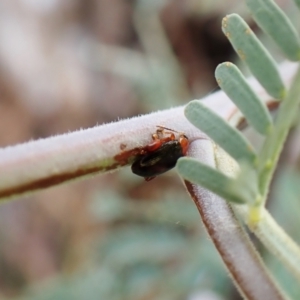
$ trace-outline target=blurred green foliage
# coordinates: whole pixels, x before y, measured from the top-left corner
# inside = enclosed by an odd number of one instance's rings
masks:
[[[270,212],[275,219],[290,236],[299,244],[300,242],[300,217],[299,219],[300,211],[300,203],[299,199],[300,191],[300,175],[298,170],[289,166],[285,166],[278,173],[278,175],[274,182],[271,194],[272,200],[270,203]],[[279,263],[275,257],[268,253],[266,253],[265,258],[268,265],[271,271],[292,299],[300,299],[300,294],[299,283],[291,273]]]
[[[0,255],[1,271],[16,287],[16,292],[24,296],[0,296],[0,299],[31,300],[97,299],[112,300],[184,299],[195,300],[197,295],[210,291],[221,299],[240,299],[231,282],[216,250],[204,231],[196,208],[183,189],[179,189],[173,177],[168,184],[165,175],[156,180],[155,195],[148,195],[150,183],[143,183],[128,170],[119,174],[116,190],[111,187],[101,188],[86,200],[93,227],[86,243],[91,249],[89,258],[83,256],[84,263],[70,272],[64,270],[65,260],[73,260],[67,254],[75,248],[69,241],[62,240],[63,257],[54,258],[63,261],[54,278],[41,282],[34,282],[6,262],[3,253],[7,243],[0,235]],[[122,17],[120,5],[127,2],[110,1],[79,2],[78,9],[66,16],[63,8],[56,9],[62,19],[49,14],[47,20],[40,16],[36,25],[46,39],[50,27],[47,21],[53,21],[52,32],[63,33],[63,37],[56,41],[51,34],[39,48],[47,50],[46,62],[54,68],[53,77],[59,82],[64,82],[64,70],[68,70],[68,74],[83,74],[76,69],[68,69],[64,62],[68,58],[81,65],[68,51],[54,48],[52,44],[59,45],[60,39],[65,42],[67,35],[61,26],[65,21],[68,33],[78,28],[81,34],[92,36],[95,31],[96,42],[114,41],[117,50],[128,43],[135,56],[135,49],[144,48],[141,72],[137,72],[139,66],[125,58],[128,74],[119,68],[117,74],[133,75],[134,71],[139,73],[135,82],[139,101],[130,114],[145,112],[144,105],[151,111],[184,103],[185,99],[202,95],[216,86],[213,80],[211,54],[223,54],[227,48],[216,44],[220,27],[215,19],[216,13],[220,18],[232,7],[236,10],[244,9],[244,5],[237,1],[186,1],[184,9],[171,5],[166,16],[176,16],[172,33],[166,41],[173,50],[182,68],[178,70],[171,58],[164,55],[169,50],[153,42],[160,32],[148,26],[133,29],[129,25],[121,27],[117,17]],[[125,117],[121,113],[130,102],[122,89],[118,93],[119,82],[108,81],[108,90],[105,90],[105,80],[97,73],[114,73],[112,69],[99,71],[91,74],[78,76],[78,81],[70,81],[70,85],[61,87],[60,91],[67,91],[87,80],[88,84],[83,91],[93,91],[94,100],[80,105],[75,104],[89,98],[88,94],[76,91],[66,95],[67,103],[77,95],[72,106],[61,106],[58,110],[63,116],[44,117],[37,108],[38,122],[34,127],[30,122],[26,131],[25,117],[9,115],[19,132],[23,128],[27,134],[22,139],[45,136],[70,130],[74,127],[64,127],[67,120],[76,128],[106,121],[110,118]],[[281,225],[299,242],[299,173],[287,172],[278,178],[271,204],[272,213]],[[284,269],[278,266],[277,260],[265,253],[265,258],[275,274],[296,299],[300,298],[296,291],[298,287]],[[9,88],[3,90],[8,94],[7,103],[13,103],[15,94],[19,92],[22,105],[17,111],[26,112],[22,103],[28,98],[32,107],[33,95],[28,96],[20,86],[20,82],[9,81],[9,77],[2,67],[3,76]],[[31,78],[33,73],[32,84],[38,91],[40,87],[36,79],[42,77],[42,72],[32,72],[23,67],[26,77]],[[95,114],[95,120],[88,115],[88,122],[71,123],[88,108]],[[132,31],[130,38],[124,38],[114,27]],[[143,189],[142,196],[133,197],[127,192],[131,189]],[[12,123],[3,123],[2,128],[10,128],[6,135],[13,138]],[[19,35],[30,41],[31,31],[19,31]],[[106,106],[98,100],[103,97],[114,101]],[[64,193],[59,190],[63,198],[74,198],[73,192]],[[55,222],[50,218],[49,224],[44,228],[43,237],[48,232],[45,228],[51,227]],[[32,14],[26,18],[20,13],[21,26],[21,20],[35,20]],[[14,30],[9,39],[21,40]],[[32,210],[32,219],[44,210]],[[21,46],[16,47],[9,51],[14,54],[16,49],[26,53]],[[33,57],[39,57],[30,43],[26,50],[33,49]],[[0,278],[1,292],[5,293],[5,283]],[[182,34],[182,42],[177,44],[177,32]],[[137,36],[144,37],[143,47],[139,44]],[[42,102],[39,107],[43,107],[47,99],[38,95]],[[215,46],[216,53],[210,48],[203,48],[209,44]],[[179,84],[182,75],[188,86]],[[33,114],[27,112],[27,117],[33,123]],[[23,210],[22,206],[15,205],[12,210]],[[48,76],[40,82],[48,86]],[[51,95],[51,101],[55,104],[60,102]],[[150,23],[154,14],[146,13]],[[51,54],[63,52],[66,56],[56,56]],[[146,48],[147,39],[154,48]],[[20,65],[14,69],[20,77]],[[72,203],[66,202],[72,215]],[[81,220],[76,220],[80,226],[87,225]],[[36,238],[34,247],[42,242]],[[190,15],[202,15],[199,20]],[[49,82],[51,89],[58,84]],[[92,64],[95,68],[95,57],[92,57]],[[7,113],[3,104],[0,110]],[[17,219],[27,218],[23,216],[17,215]],[[27,226],[21,222],[15,226]],[[19,12],[21,2],[16,4]],[[11,61],[3,58],[1,63]],[[112,98],[107,91],[115,93]],[[155,3],[142,1],[147,5]],[[75,43],[74,49],[81,48]],[[37,59],[36,66],[42,65]],[[18,24],[8,19],[10,24]],[[92,83],[85,78],[93,78]],[[40,204],[45,199],[37,199]],[[49,252],[53,250],[49,242]],[[79,26],[85,20],[84,27]],[[71,220],[62,220],[65,224]],[[11,223],[1,229],[7,229]],[[21,60],[15,59],[17,65]],[[112,62],[118,61],[116,56]],[[35,263],[34,258],[29,263]],[[98,31],[103,30],[102,36]],[[20,292],[19,286],[24,287]],[[43,32],[41,24],[45,27]]]
[[[101,225],[105,230],[96,233],[93,240],[94,248],[90,263],[80,272],[74,276],[60,276],[27,291],[27,297],[21,299],[47,300],[54,299],[106,299],[113,300],[126,299],[130,300],[145,299],[187,299],[189,295],[198,291],[213,291],[227,299],[232,291],[232,285],[228,276],[212,243],[207,237],[200,224],[200,217],[192,202],[188,198],[183,190],[174,192],[170,188],[161,199],[153,201],[139,199],[138,201],[126,198],[115,192],[104,192],[95,194],[91,201],[90,211],[96,225]]]

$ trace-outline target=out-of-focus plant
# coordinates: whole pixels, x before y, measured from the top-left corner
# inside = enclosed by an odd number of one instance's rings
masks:
[[[254,83],[249,83],[233,63],[222,63],[216,70],[216,79],[223,91],[210,96],[203,102],[193,101],[186,106],[76,132],[0,150],[0,198],[7,199],[99,172],[106,172],[132,163],[140,148],[148,145],[157,124],[185,132],[191,143],[187,158],[180,158],[177,168],[199,210],[206,228],[237,287],[245,299],[287,299],[289,294],[297,299],[300,291],[286,288],[286,283],[279,279],[283,287],[279,287],[257,252],[240,223],[241,219],[294,276],[294,281],[300,281],[300,251],[298,246],[279,226],[265,208],[271,180],[288,133],[296,118],[300,100],[300,71],[294,76],[296,63],[291,65],[288,73],[280,72],[273,59],[248,26],[237,14],[224,17],[222,28],[240,57],[270,96],[259,94],[260,88]],[[49,295],[38,296],[38,299],[95,299],[99,294],[104,299],[120,299],[114,293],[116,284],[129,299],[133,299],[130,288],[124,292],[124,279],[128,288],[138,281],[141,289],[135,293],[151,293],[149,282],[153,283],[152,288],[157,288],[157,277],[161,282],[166,299],[178,296],[176,288],[184,279],[193,277],[194,268],[198,269],[196,254],[187,247],[187,240],[177,231],[166,240],[164,231],[169,229],[156,230],[142,225],[140,229],[117,231],[100,245],[102,268],[71,282],[63,282],[60,288],[53,289]],[[259,26],[270,35],[288,59],[295,61],[300,60],[300,42],[296,31],[282,11],[270,0],[246,0],[247,4]],[[189,255],[184,268],[181,264],[168,272],[178,272],[178,276],[166,286],[165,274],[159,271],[155,263],[148,268],[144,268],[143,258],[151,256],[154,262],[175,259],[181,250]],[[234,126],[240,125],[240,120],[245,121],[265,138],[261,149],[255,149],[251,144]],[[126,265],[118,248],[127,247],[127,254],[135,254],[136,241],[134,235],[142,231],[147,237],[141,241],[145,248],[138,256],[134,255],[131,266]],[[119,214],[110,214],[107,210],[102,216],[115,220],[124,218]],[[115,199],[120,211],[131,216],[132,212]],[[279,107],[274,122],[267,108]],[[225,97],[226,93],[243,114],[242,118],[234,105]],[[113,269],[121,269],[121,279]],[[276,261],[271,261],[272,270],[276,269]],[[289,88],[289,80],[294,78]],[[98,212],[101,218],[101,208]]]
[[[290,89],[286,89],[277,70],[276,65],[271,56],[244,21],[236,13],[223,18],[222,28],[238,55],[248,66],[252,73],[269,94],[280,103],[274,123],[269,113],[257,94],[253,91],[237,67],[230,63],[223,63],[216,68],[216,79],[221,88],[240,109],[248,122],[256,131],[265,136],[261,149],[255,150],[251,145],[236,129],[232,127],[203,104],[197,101],[191,102],[185,109],[187,118],[216,142],[216,153],[219,145],[228,153],[221,152],[215,156],[215,163],[216,169],[195,159],[187,158],[180,159],[178,166],[179,173],[187,180],[204,186],[232,204],[234,209],[268,249],[292,272],[299,283],[300,277],[300,250],[298,245],[282,230],[265,209],[266,202],[272,177],[274,173],[281,152],[289,131],[296,119],[300,101],[300,70],[296,75]],[[258,25],[272,38],[288,59],[299,62],[300,56],[300,42],[298,34],[288,19],[273,1],[258,1],[250,0],[246,3]],[[191,190],[191,194],[197,198],[202,196]],[[240,280],[236,279],[238,286]],[[231,162],[232,157],[236,162]]]

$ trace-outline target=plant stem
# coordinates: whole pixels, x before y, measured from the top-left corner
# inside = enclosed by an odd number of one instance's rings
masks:
[[[297,115],[300,102],[300,69],[298,69],[290,89],[287,96],[283,101],[279,107],[279,108],[276,120],[275,119],[274,129],[266,139],[258,159],[259,181],[259,186],[263,201],[266,201],[267,195],[269,190],[269,186],[279,158],[281,152],[283,147],[289,131]]]
[[[208,233],[217,249],[238,289],[245,299],[260,300],[289,299],[278,286],[264,265],[259,255],[240,224],[236,219],[229,204],[224,200],[207,190],[197,185],[185,182],[189,193],[196,204]],[[215,159],[213,147],[211,142],[207,140],[197,140],[192,143],[189,150],[188,155],[203,161],[211,166],[215,166]]]
[[[0,149],[0,200],[11,198],[25,194],[29,194],[41,189],[61,184],[76,179],[117,169],[130,163],[135,155],[134,149],[146,146],[151,140],[151,136],[156,130],[159,124],[185,133],[191,141],[203,137],[203,133],[188,122],[183,113],[184,106],[107,124],[35,141]],[[236,113],[237,109],[224,92],[220,91],[209,95],[201,101],[227,121]],[[283,63],[279,68],[286,85],[288,86],[291,78],[295,72],[295,63]],[[259,84],[253,78],[249,78],[249,83],[253,89],[266,103],[273,102],[272,98],[266,94]]]
[[[261,216],[260,220],[256,223],[254,227],[248,226],[251,230],[259,239],[270,252],[274,255],[292,272],[300,283],[300,249],[298,245],[290,237],[277,223],[269,213],[263,206],[261,209]],[[246,207],[242,205],[234,205],[234,209],[242,216],[244,220],[247,220],[248,212]]]
[[[268,212],[263,205],[259,207],[259,218],[254,222],[249,218],[251,207],[244,205],[232,205],[233,208],[242,219],[259,239],[264,246],[279,259],[290,270],[300,282],[300,251],[299,247],[289,236],[276,222]],[[215,158],[218,169],[228,175],[233,176],[238,170],[238,166],[234,160],[221,148],[217,147],[215,150]]]

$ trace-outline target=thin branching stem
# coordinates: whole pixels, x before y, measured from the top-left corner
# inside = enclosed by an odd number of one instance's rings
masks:
[[[228,203],[211,192],[197,185],[185,181],[188,191],[196,204],[208,233],[221,256],[226,266],[238,289],[245,299],[258,300],[288,299],[277,285],[271,275],[265,267],[259,255],[256,251],[253,245],[235,217]],[[215,166],[215,157],[212,142],[205,140],[196,140],[191,145],[188,155],[206,162],[211,166]]]
[[[261,218],[259,222],[253,227],[249,226],[253,233],[255,234],[268,250],[274,254],[294,275],[300,283],[300,249],[298,245],[290,237],[278,224],[264,207],[261,210]],[[248,220],[247,219],[248,212],[245,206],[241,206],[235,205],[234,207],[238,214],[242,216],[244,220]]]
[[[0,199],[7,199],[34,192],[38,190],[60,184],[86,176],[110,171],[129,164],[136,154],[136,150],[147,145],[151,140],[151,136],[156,130],[159,124],[185,133],[191,141],[205,136],[184,117],[184,106],[180,107],[103,125],[92,128],[17,145],[0,149]],[[221,91],[210,95],[202,100],[212,110],[227,120],[232,118],[238,110],[222,91]],[[288,86],[295,71],[295,63],[285,63],[280,68],[281,74]],[[268,104],[274,102],[254,79],[249,79],[250,84],[256,93]],[[239,117],[231,121],[238,124],[244,120]]]
[[[266,199],[269,189],[270,182],[274,172],[277,165],[278,160],[286,139],[289,131],[297,115],[300,101],[300,68],[295,77],[291,87],[286,98],[280,106],[278,112],[274,125],[274,129],[271,134],[267,138],[264,143],[263,149],[259,156],[259,176],[260,190],[264,200]]]

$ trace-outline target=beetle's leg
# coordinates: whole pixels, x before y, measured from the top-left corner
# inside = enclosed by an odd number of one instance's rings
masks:
[[[181,144],[182,150],[183,155],[186,155],[187,149],[188,151],[189,142],[188,138],[183,134],[179,137],[179,143]]]
[[[169,131],[165,131],[166,129],[167,128],[159,127],[160,128],[156,130],[156,133],[152,134],[152,136],[153,142],[147,146],[146,145],[145,151],[148,152],[152,152],[156,150],[163,144],[167,142],[172,141],[176,139],[174,132]],[[164,137],[167,133],[168,135],[169,136]]]
[[[170,135],[166,138],[167,140],[165,141],[172,141],[176,139],[175,134],[172,132],[167,132],[169,131],[165,132],[165,134],[169,134]]]
[[[156,134],[160,139],[162,142],[166,142],[171,141],[176,139],[174,132],[170,131],[166,131],[166,128],[159,128],[161,129],[157,129]],[[169,130],[168,128],[167,130]],[[167,135],[169,136],[166,136]]]
[[[156,132],[155,134],[152,134],[152,137],[153,141],[160,140],[159,136]]]
[[[154,134],[152,135],[153,139],[153,142],[149,144],[145,147],[145,150],[148,152],[152,152],[156,150],[160,147],[162,143],[161,139],[160,139]]]
[[[162,134],[162,130],[159,129],[155,132],[157,133],[152,134],[152,136],[153,142],[146,146],[145,149],[146,152],[152,152],[156,150],[160,147],[162,143],[162,139],[160,137]]]
[[[155,135],[158,139],[162,139],[164,135],[164,129],[162,128],[160,128],[156,130],[156,134],[152,135],[153,137]]]

